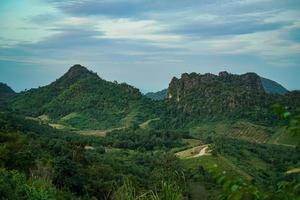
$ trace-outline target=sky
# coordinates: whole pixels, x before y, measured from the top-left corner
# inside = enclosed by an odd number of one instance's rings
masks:
[[[277,81],[290,90],[300,89],[300,0],[295,0],[119,0],[0,0],[0,82],[5,82],[15,90],[20,91],[49,84],[63,74],[74,64],[81,64],[97,73],[101,78],[111,81],[126,82],[144,91],[156,91],[167,88],[172,77],[186,72],[209,73],[217,74],[220,70],[240,74],[248,72],[255,72],[261,76]]]

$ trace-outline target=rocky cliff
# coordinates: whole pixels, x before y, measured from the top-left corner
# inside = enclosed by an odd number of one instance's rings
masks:
[[[205,74],[189,73],[191,74],[184,73],[179,79],[175,77],[172,80],[169,85],[168,92],[168,102],[177,102],[177,107],[188,113],[210,114],[232,112],[241,109],[255,109],[256,106],[264,106],[266,103],[266,93],[263,87],[261,79],[256,73],[248,73],[241,75],[230,74],[224,71],[219,73],[218,75],[210,74]]]

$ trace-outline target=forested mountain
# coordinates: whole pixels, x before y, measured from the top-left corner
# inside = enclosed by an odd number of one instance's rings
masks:
[[[300,137],[294,134],[300,131],[299,112],[296,108],[300,105],[300,92],[295,91],[279,94],[267,91],[262,79],[255,73],[235,75],[220,71],[219,75],[207,74],[185,73],[179,78],[173,78],[167,89],[149,98],[141,94],[138,89],[124,83],[120,84],[103,80],[95,73],[80,65],[74,65],[61,77],[47,86],[16,93],[5,84],[0,84],[0,95],[4,101],[0,110],[0,199],[43,199],[47,200],[58,199],[74,199],[83,200],[88,199],[129,200],[137,199],[146,200],[196,200],[200,199],[211,200],[219,199],[258,200],[289,199],[296,200],[299,195],[300,154],[296,147],[299,146]],[[285,106],[276,105],[274,110],[271,108],[276,102]],[[160,96],[158,101],[150,98]]]
[[[204,119],[218,119],[224,117],[232,119],[245,119],[263,123],[272,123],[274,116],[270,107],[275,103],[280,103],[295,106],[299,105],[298,92],[288,92],[283,95],[276,94],[266,90],[265,81],[255,73],[249,73],[241,75],[236,75],[225,72],[220,72],[219,75],[207,74],[202,75],[194,73],[189,74],[183,73],[180,79],[174,77],[169,84],[169,88],[156,93],[149,93],[143,96],[138,89],[124,83],[120,84],[103,80],[95,73],[80,65],[75,65],[61,77],[52,83],[46,86],[26,91],[13,95],[13,91],[9,87],[2,90],[8,94],[1,96],[10,99],[9,106],[11,109],[27,116],[42,119],[53,123],[57,123],[70,128],[83,129],[106,129],[126,127],[135,124],[141,124],[155,118],[169,119],[173,121],[170,125],[176,122],[176,126],[184,126],[187,122],[198,121]],[[164,123],[168,120],[161,120],[157,123]],[[150,100],[164,100],[158,102]],[[269,85],[277,85],[273,83]]]
[[[288,91],[288,90],[278,83],[272,80],[261,77],[260,76],[262,84],[265,92],[271,94],[284,94],[290,91]],[[163,90],[156,92],[149,92],[144,95],[154,100],[162,100],[166,98],[167,97],[168,89],[163,89]]]
[[[188,117],[195,119],[198,118],[215,118],[222,117],[238,119],[243,118],[263,122],[271,122],[273,118],[271,107],[273,104],[278,103],[287,104],[295,107],[300,104],[300,100],[297,92],[287,93],[285,95],[271,94],[265,91],[261,78],[256,73],[248,73],[240,75],[236,75],[225,72],[220,72],[219,75],[190,73],[191,74],[184,73],[178,80],[175,76],[169,84],[167,100],[171,108],[173,106],[177,111],[175,115],[181,115],[178,113],[182,113]]]
[[[147,116],[153,112],[147,111],[153,106],[148,106],[150,100],[142,96],[139,90],[125,83],[119,84],[103,80],[95,73],[80,65],[73,65],[68,72],[54,82],[49,85],[28,91],[22,92],[15,97],[11,103],[11,108],[25,115],[32,117],[46,116],[51,120],[58,121],[76,128],[108,128],[125,126],[136,120],[141,122],[147,119]]]
[[[163,90],[156,92],[150,92],[145,94],[145,96],[151,99],[156,100],[164,100],[166,98],[167,94],[167,89],[163,89]]]

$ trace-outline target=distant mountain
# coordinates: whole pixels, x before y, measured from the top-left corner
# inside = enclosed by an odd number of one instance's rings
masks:
[[[272,94],[286,94],[284,93],[290,92],[288,90],[278,83],[272,80],[261,77],[262,84],[266,92]]]
[[[3,83],[0,82],[0,106],[7,102],[7,101],[15,95],[15,93],[7,84]]]
[[[103,80],[95,73],[80,65],[73,65],[68,72],[54,82],[49,85],[35,89],[28,90],[17,95],[10,104],[12,108],[28,116],[33,117],[43,116],[49,120],[77,128],[84,129],[101,129],[126,126],[135,121],[143,121],[150,112],[144,112],[153,106],[146,106],[150,101],[140,93],[138,89],[124,83],[119,84]]]
[[[167,96],[167,89],[163,89],[163,90],[156,92],[150,92],[145,94],[145,96],[153,100],[162,100],[166,98]]]

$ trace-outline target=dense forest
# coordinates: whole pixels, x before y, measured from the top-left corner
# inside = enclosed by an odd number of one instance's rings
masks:
[[[105,81],[96,74],[79,65],[75,65],[63,76],[47,86],[16,93],[4,83],[0,87],[0,199],[48,200],[61,199],[137,200],[142,199],[148,200],[221,199],[272,200],[276,199],[297,200],[300,195],[300,109],[300,92],[288,92],[270,93],[265,91],[260,77],[253,73],[234,75],[224,72],[217,75],[208,74],[202,75],[194,73],[183,74],[181,78],[173,78],[169,86],[166,98],[153,100],[141,94],[139,90],[127,84]]]

